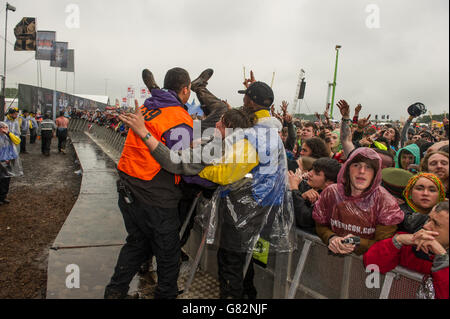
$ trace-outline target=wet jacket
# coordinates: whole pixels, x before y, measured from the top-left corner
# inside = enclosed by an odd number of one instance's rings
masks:
[[[316,231],[326,245],[333,234],[342,237],[352,234],[361,238],[361,245],[354,250],[356,254],[364,253],[372,244],[379,240],[391,237],[397,229],[396,225],[403,221],[404,217],[404,213],[399,207],[397,200],[384,188],[381,185],[382,176],[381,163],[381,159],[377,153],[373,150],[368,148],[358,148],[351,155],[339,172],[337,184],[330,185],[323,191],[315,205],[313,213],[313,217],[316,222]],[[358,197],[346,196],[344,188],[345,179],[344,175],[352,159],[360,154],[367,158],[378,161],[378,168],[375,174],[374,179],[370,188]]]
[[[312,204],[307,200],[302,197],[302,194],[311,189],[311,188],[304,179],[300,184],[298,190],[293,190],[292,195],[296,225],[297,227],[310,233],[315,234],[315,223],[312,217],[313,207],[314,209],[314,204]],[[321,190],[317,191],[320,195]]]
[[[38,129],[38,135],[41,135],[42,131],[55,131],[57,127],[53,121],[49,119],[44,119],[40,124],[40,125]]]
[[[21,131],[21,135],[24,136],[26,136],[28,132],[33,126],[32,122],[30,118],[31,117],[26,117],[20,116],[19,119],[19,123]]]
[[[393,238],[389,238],[375,243],[363,256],[364,266],[374,264],[378,266],[382,275],[392,270],[399,265],[420,273],[427,275],[431,275],[436,296],[439,299],[449,299],[449,279],[448,254],[443,256],[433,256],[428,260],[420,258],[413,252],[414,246],[402,246],[400,248],[394,244]]]
[[[128,134],[118,166],[120,176],[131,189],[132,193],[143,202],[150,205],[169,208],[177,207],[181,194],[179,187],[180,177],[161,169],[160,165],[152,156],[144,142],[130,129]],[[187,112],[174,91],[154,89],[151,96],[140,109],[144,116],[146,128],[157,140],[164,144],[170,149],[178,150],[188,148],[191,142],[193,133],[192,127],[193,121]]]
[[[7,135],[3,134],[0,134],[0,161],[7,161],[11,160],[16,159],[18,158],[18,154],[15,147],[13,146],[20,144],[21,139],[10,132],[9,131]]]
[[[13,133],[16,136],[20,136],[21,134],[20,128],[19,121],[18,119],[14,119],[8,115],[7,115],[4,122],[8,125],[9,129],[9,132]]]
[[[416,165],[420,165],[420,159],[421,161],[420,152],[420,148],[415,144],[411,144],[398,150],[395,157],[395,167],[397,168],[401,168],[401,153],[405,150],[406,150],[413,154],[415,158],[414,164]]]
[[[23,175],[22,165],[21,165],[16,145],[20,144],[21,139],[17,136],[10,132],[7,134],[0,134],[0,179],[12,177],[17,177]]]
[[[31,120],[30,118],[32,125],[30,128],[30,130],[36,131],[38,127],[38,123],[36,119],[33,117],[31,117]]]
[[[211,201],[211,209],[205,210],[203,218],[206,220],[211,218],[211,223],[215,226],[210,229],[216,229],[217,217],[216,209],[221,212],[224,224],[237,231],[230,232],[234,235],[226,236],[226,241],[222,236],[220,244],[222,248],[237,251],[252,251],[257,239],[261,236],[266,241],[270,243],[271,250],[286,251],[290,249],[291,244],[287,238],[293,223],[293,211],[291,195],[287,190],[287,165],[285,149],[278,133],[281,129],[281,123],[276,119],[271,117],[268,111],[263,110],[255,113],[258,120],[256,125],[252,128],[244,130],[241,140],[246,139],[257,152],[257,165],[247,173],[245,177],[232,184],[220,186]],[[215,231],[210,231],[206,240],[210,243],[214,242]]]
[[[175,129],[179,128],[179,134],[186,133],[188,137],[192,136],[192,129],[193,123],[192,119],[176,97],[175,94],[162,90],[156,90],[158,93],[153,92],[154,96],[146,101],[145,105],[141,107],[141,111],[144,115],[146,128],[156,139],[171,148],[175,145],[174,141],[178,142],[182,139],[177,135],[175,140],[171,136],[172,133],[177,133]],[[140,137],[130,130],[117,168],[128,175],[142,180],[149,181],[153,179],[159,172],[161,168],[160,164],[153,158],[145,144]],[[185,148],[190,145],[190,139],[184,143]],[[176,184],[180,181],[178,176]]]

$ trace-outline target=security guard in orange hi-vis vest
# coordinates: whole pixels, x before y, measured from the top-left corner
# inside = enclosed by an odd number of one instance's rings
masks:
[[[105,298],[123,298],[127,296],[129,284],[143,263],[149,260],[150,256],[155,256],[158,264],[158,285],[155,291],[155,298],[173,299],[177,297],[180,253],[178,203],[182,195],[178,185],[180,177],[164,170],[153,158],[144,142],[150,135],[142,139],[130,129],[118,166],[120,179],[117,184],[119,195],[119,206],[123,216],[128,235],[126,243],[121,250],[114,273],[105,290]],[[155,82],[152,74],[146,69],[143,74],[144,81],[153,96],[146,100],[140,111],[144,114],[149,133],[164,144],[170,149],[176,145],[177,149],[190,147],[193,133],[193,121],[184,106],[190,97],[191,91],[191,81],[187,71],[180,68],[174,68],[167,72],[164,82],[164,89],[159,89]]]

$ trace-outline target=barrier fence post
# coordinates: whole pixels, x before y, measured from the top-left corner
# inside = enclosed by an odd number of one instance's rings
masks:
[[[350,256],[345,256],[344,259],[344,265],[342,281],[340,296],[341,299],[348,299],[349,297],[349,290],[350,280],[352,261],[352,257]]]
[[[286,298],[287,294],[287,286],[290,266],[292,254],[291,252],[287,253],[276,253],[275,265],[274,274],[274,278],[273,299],[282,299]]]
[[[293,299],[295,296],[305,264],[312,244],[312,241],[305,239],[304,244],[301,255],[300,255],[299,259],[293,279],[288,293],[287,299]]]

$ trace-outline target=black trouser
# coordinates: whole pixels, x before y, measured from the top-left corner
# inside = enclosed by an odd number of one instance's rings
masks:
[[[58,142],[58,151],[65,150],[66,146],[66,143],[68,131],[66,128],[58,128],[57,132]]]
[[[0,202],[1,202],[6,199],[7,195],[9,191],[9,187],[11,178],[1,178],[0,181]]]
[[[257,293],[253,283],[254,276],[253,259],[251,259],[245,277],[243,274],[244,269],[249,253],[245,252],[237,252],[219,248],[218,253],[218,272],[220,288],[220,298],[223,299],[231,298],[236,299],[244,299],[245,295],[249,299],[256,299]]]
[[[51,140],[52,140],[53,135],[53,131],[51,130],[42,130],[41,133],[41,148],[42,154],[46,155],[50,155]]]
[[[19,137],[21,138],[20,147],[20,151],[21,153],[26,152],[26,141],[27,137],[25,134],[24,136],[22,135]]]
[[[35,144],[36,139],[37,135],[37,131],[36,133],[37,129],[36,128],[32,128],[31,130],[30,128],[30,144]]]
[[[201,128],[202,134],[204,130],[210,128],[214,128],[216,123],[219,122],[223,114],[227,111],[227,107],[225,103],[209,91],[206,87],[206,83],[199,83],[191,88],[196,94],[201,104],[202,109],[206,118],[201,121]]]
[[[122,194],[119,194],[119,207],[123,216],[126,229],[128,233],[126,243],[121,249],[115,269],[115,271],[110,281],[105,290],[105,297],[118,296],[122,298],[126,296],[129,288],[129,284],[143,263],[147,261],[152,254],[156,257],[157,265],[158,286],[155,291],[155,299],[163,298],[172,299],[176,298],[178,294],[178,287],[177,283],[180,265],[180,256],[179,221],[177,208],[166,208],[154,207],[142,204],[136,200],[131,204],[127,204],[124,199]]]

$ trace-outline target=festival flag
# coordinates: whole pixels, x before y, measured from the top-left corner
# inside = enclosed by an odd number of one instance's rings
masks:
[[[54,45],[53,50],[51,54],[51,61],[50,66],[55,67],[67,68],[68,56],[68,42],[54,42]]]
[[[142,99],[147,98],[147,95],[148,89],[144,88],[141,88],[140,92],[140,96]]]
[[[38,60],[51,60],[51,56],[56,38],[56,32],[54,31],[37,31],[36,36],[36,50],[35,59]]]
[[[67,67],[64,68],[63,66],[61,69],[61,71],[66,72],[74,72],[74,50],[72,49],[68,50],[67,51]]]
[[[14,48],[15,51],[36,51],[36,19],[29,17],[24,17],[15,27],[14,31],[16,38],[16,42]]]
[[[133,87],[129,86],[131,87],[128,87],[127,92],[127,96],[129,99],[133,99],[135,97],[135,93]]]

